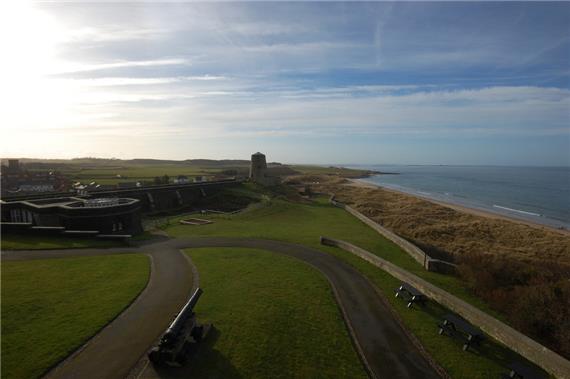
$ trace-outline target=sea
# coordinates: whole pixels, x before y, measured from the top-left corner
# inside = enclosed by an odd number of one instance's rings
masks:
[[[500,215],[541,224],[557,228],[570,228],[570,167],[516,167],[496,166],[406,165],[352,165],[347,167],[373,170],[391,174],[377,175],[361,180],[368,183],[425,198],[485,211]]]

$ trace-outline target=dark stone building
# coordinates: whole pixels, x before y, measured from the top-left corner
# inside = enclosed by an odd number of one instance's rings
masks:
[[[70,197],[16,201],[1,201],[1,218],[3,232],[18,229],[23,232],[25,227],[34,231],[53,230],[63,232],[88,232],[94,235],[105,235],[109,234],[132,235],[142,232],[141,217],[141,206],[139,200],[127,198],[105,198],[85,199]]]
[[[76,234],[80,231],[90,235],[132,235],[142,232],[141,215],[150,215],[194,209],[211,209],[220,201],[216,196],[225,188],[238,185],[240,181],[233,179],[213,182],[193,183],[178,185],[164,185],[148,187],[139,187],[90,192],[81,197],[70,197],[63,195],[55,198],[53,194],[47,195],[30,195],[5,197],[0,201],[1,211],[2,232],[22,231],[47,232],[60,232],[71,235]],[[228,203],[229,210],[236,210]]]

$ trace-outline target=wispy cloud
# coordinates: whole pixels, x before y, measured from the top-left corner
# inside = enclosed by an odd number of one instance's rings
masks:
[[[198,81],[213,81],[226,80],[228,77],[220,76],[205,75],[201,76],[168,77],[158,77],[154,78],[142,77],[104,77],[84,79],[64,79],[62,81],[67,81],[77,85],[84,86],[104,87],[111,86],[142,86],[159,85],[175,83]]]
[[[51,74],[59,74],[74,73],[124,68],[130,68],[145,67],[160,66],[183,65],[191,65],[190,59],[172,58],[167,59],[145,60],[138,61],[132,60],[126,60],[102,63],[88,64],[90,63],[76,63],[62,64],[59,66],[57,71],[51,72]]]

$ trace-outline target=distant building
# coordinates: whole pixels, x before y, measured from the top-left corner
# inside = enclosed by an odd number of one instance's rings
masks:
[[[98,184],[94,187],[90,187],[89,190],[90,192],[95,191],[110,191],[116,189],[116,186],[111,184]]]
[[[55,191],[54,184],[53,182],[30,182],[28,183],[21,183],[19,186],[19,191],[22,192],[30,193],[41,192],[51,192]]]
[[[12,173],[16,173],[20,172],[20,167],[19,160],[17,159],[9,159],[8,162],[8,172]]]
[[[138,182],[119,182],[117,186],[120,189],[129,189],[136,188],[140,186]]]
[[[174,183],[177,184],[186,184],[190,183],[189,177],[181,175],[174,179]]]
[[[13,194],[32,194],[44,192],[49,192],[60,191],[58,192],[68,191],[71,187],[70,181],[64,176],[55,171],[29,171],[16,159],[8,159],[8,166],[1,166],[1,180],[0,187],[2,196]]]
[[[197,176],[194,178],[194,182],[199,183],[201,182],[205,182],[206,181],[206,177],[204,176]]]
[[[264,154],[257,152],[252,155],[251,158],[250,170],[249,177],[251,181],[264,185],[269,186],[278,184],[280,181],[279,177],[271,176],[270,175],[267,168],[266,158]]]

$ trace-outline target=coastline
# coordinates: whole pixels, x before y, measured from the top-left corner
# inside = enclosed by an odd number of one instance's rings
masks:
[[[547,230],[556,232],[566,236],[570,236],[570,230],[566,229],[560,229],[553,226],[527,220],[507,215],[480,209],[443,201],[424,196],[419,195],[377,185],[360,179],[346,179],[351,183],[346,185],[360,188],[379,189],[394,193],[411,197],[423,200],[461,212],[477,216],[498,220],[502,220],[524,225],[539,229]]]

